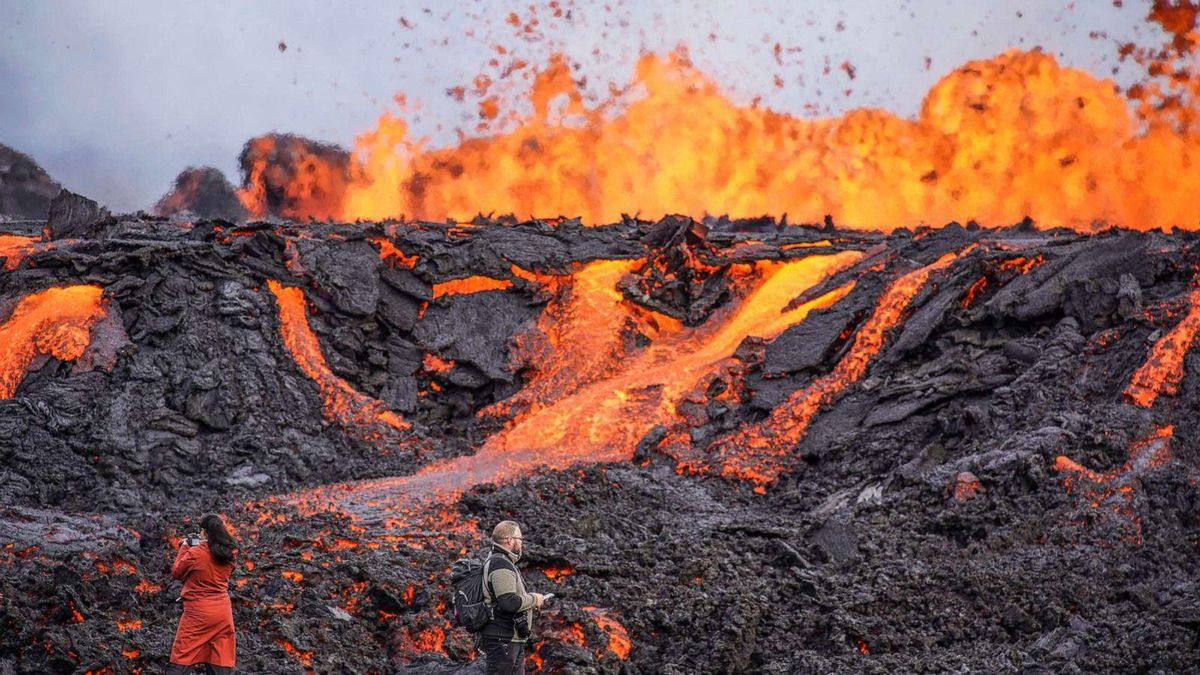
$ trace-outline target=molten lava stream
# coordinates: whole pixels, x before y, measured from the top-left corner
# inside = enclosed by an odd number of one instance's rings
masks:
[[[9,271],[16,269],[20,264],[25,254],[41,241],[40,237],[5,234],[0,234],[0,258],[4,258],[4,270]]]
[[[357,483],[345,491],[331,491],[329,497],[362,518],[378,507],[392,508],[413,496],[430,496],[447,501],[468,487],[483,482],[498,482],[526,475],[536,467],[564,468],[574,463],[628,460],[638,440],[656,425],[676,421],[675,404],[731,356],[747,335],[771,339],[788,327],[804,319],[811,310],[831,305],[851,290],[851,282],[792,310],[784,310],[791,300],[831,274],[861,260],[861,252],[846,252],[772,265],[740,305],[700,327],[663,334],[641,352],[628,357],[617,371],[601,375],[591,373],[594,381],[566,395],[540,402],[514,419],[509,426],[488,440],[477,454],[435,462],[412,476]],[[613,285],[573,286],[568,302],[591,309],[604,304],[627,305],[615,288],[619,275],[603,274]],[[549,371],[553,377],[569,377],[574,358]],[[593,316],[602,323],[614,320],[611,312]],[[567,315],[593,317],[567,311]]]
[[[106,313],[101,288],[93,285],[77,285],[51,289],[29,294],[20,301],[6,322],[0,328],[0,399],[11,398],[25,375],[30,364],[38,354],[47,354],[64,361],[74,360],[83,355],[90,343],[92,326]]]
[[[714,456],[722,463],[721,473],[751,480],[761,484],[774,480],[782,468],[780,460],[802,439],[811,421],[820,408],[833,402],[845,388],[857,381],[865,372],[870,359],[881,349],[886,332],[899,323],[910,301],[925,284],[930,274],[949,265],[967,251],[946,254],[933,263],[905,275],[893,282],[879,300],[872,315],[858,331],[850,349],[830,373],[816,379],[806,387],[793,393],[764,420],[755,425],[745,426],[714,444]],[[682,468],[693,470],[703,468],[691,462],[683,462]]]
[[[565,286],[555,281],[558,293],[539,318],[536,329],[518,336],[513,360],[526,363],[526,384],[512,397],[482,412],[484,416],[510,417],[512,413],[571,394],[583,387],[618,372],[629,348],[622,336],[631,322],[654,337],[680,328],[679,321],[659,315],[653,317],[653,323],[640,320],[638,309],[626,301],[617,287],[618,282],[636,266],[636,260],[600,260],[588,264],[570,276]]]
[[[299,367],[316,383],[324,403],[323,410],[327,419],[335,420],[348,427],[365,431],[369,434],[374,425],[381,424],[399,431],[410,429],[409,424],[381,403],[355,390],[344,380],[333,373],[326,364],[317,337],[308,325],[303,292],[298,288],[285,288],[276,280],[268,280],[268,286],[276,298],[279,309],[281,338]]]
[[[461,295],[493,290],[504,290],[513,286],[511,281],[482,276],[472,276],[434,284],[433,289],[434,299],[447,295]]]
[[[1189,295],[1190,308],[1183,320],[1154,344],[1146,361],[1133,375],[1124,393],[1129,400],[1142,407],[1150,407],[1161,394],[1173,395],[1177,392],[1183,376],[1184,359],[1200,328],[1200,287],[1196,287]]]

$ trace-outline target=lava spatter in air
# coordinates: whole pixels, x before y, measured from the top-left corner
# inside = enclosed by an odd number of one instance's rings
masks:
[[[1177,392],[1183,376],[1184,359],[1200,328],[1200,286],[1190,291],[1188,312],[1181,321],[1154,344],[1146,361],[1134,373],[1124,393],[1128,400],[1142,407],[1151,407],[1160,395],[1173,395]]]
[[[303,292],[298,288],[286,288],[274,280],[269,280],[268,285],[278,304],[282,340],[297,364],[317,385],[324,403],[323,410],[326,417],[365,434],[368,440],[379,439],[378,429],[390,428],[396,431],[407,431],[411,426],[395,413],[387,409],[382,403],[355,390],[344,380],[332,372],[326,363],[316,336],[308,325]]]
[[[945,76],[927,93],[917,119],[905,119],[883,110],[855,110],[837,118],[807,119],[754,106],[738,106],[681,53],[641,58],[629,87],[589,110],[582,105],[566,59],[556,58],[538,76],[530,94],[535,113],[503,134],[465,139],[453,147],[430,149],[410,138],[405,120],[386,113],[375,130],[361,135],[348,170],[340,157],[329,166],[297,173],[295,184],[275,189],[287,215],[298,217],[468,219],[480,210],[529,216],[578,215],[591,224],[616,221],[625,213],[747,216],[784,212],[813,221],[828,213],[847,227],[880,229],[972,219],[987,225],[1006,225],[1031,215],[1040,226],[1067,226],[1088,232],[1107,223],[1143,229],[1160,226],[1194,228],[1200,219],[1200,203],[1190,197],[1200,189],[1200,173],[1190,169],[1189,158],[1200,151],[1200,138],[1193,129],[1167,124],[1145,124],[1106,80],[1060,65],[1046,53],[1012,51],[984,60],[969,62]],[[273,169],[255,166],[248,177],[249,193],[263,193],[260,177]],[[564,96],[574,104],[557,118],[546,102]],[[319,165],[322,157],[314,154],[303,162]]]
[[[9,317],[0,327],[0,345],[4,346],[0,354],[0,399],[12,398],[33,359],[40,354],[49,355],[63,361],[75,360],[82,356],[90,344],[93,325],[105,315],[105,308],[101,288],[93,285],[74,285],[32,293],[21,299]]]
[[[761,484],[773,481],[784,467],[783,459],[803,437],[816,413],[837,399],[846,388],[863,376],[870,361],[881,348],[887,332],[901,321],[910,301],[925,284],[932,273],[948,266],[966,252],[945,254],[933,263],[908,273],[893,282],[879,299],[871,316],[856,333],[851,348],[830,373],[820,377],[807,386],[793,393],[761,422],[743,427],[716,442],[709,458],[699,462],[687,460],[680,463],[683,470],[703,470],[714,461],[722,474],[751,480]]]

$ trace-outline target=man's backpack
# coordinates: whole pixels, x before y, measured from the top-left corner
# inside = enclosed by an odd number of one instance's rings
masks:
[[[481,632],[493,618],[492,608],[486,600],[486,579],[488,564],[477,559],[464,558],[456,561],[451,567],[451,581],[453,592],[452,608],[453,612],[452,620],[454,624],[462,627],[473,633]]]

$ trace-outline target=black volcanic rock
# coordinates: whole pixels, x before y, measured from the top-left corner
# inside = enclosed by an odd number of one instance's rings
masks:
[[[0,217],[19,219],[41,220],[45,218],[52,199],[60,192],[61,186],[56,182],[30,157],[10,147],[0,144]]]
[[[154,207],[154,211],[157,215],[166,216],[185,214],[201,219],[221,219],[236,221],[244,219],[247,214],[234,187],[220,170],[212,167],[188,167],[176,177],[172,190],[161,198]]]
[[[668,216],[650,228],[641,240],[654,254],[631,271],[620,287],[626,298],[679,320],[688,326],[699,326],[717,309],[729,301],[731,294],[728,266],[716,262],[715,249],[707,237],[708,229],[703,225],[683,216]]]
[[[61,190],[49,205],[47,220],[47,232],[50,240],[84,237],[93,234],[93,225],[108,215],[107,210],[102,208],[97,202],[66,190]]]
[[[1200,537],[1200,360],[1190,344],[1177,390],[1142,408],[1122,393],[1157,341],[1186,320],[1198,262],[1197,234],[1117,231],[1091,236],[1023,229],[848,233],[772,223],[705,233],[688,222],[622,223],[591,229],[481,220],[468,228],[429,223],[375,225],[179,223],[113,219],[91,238],[88,218],[64,218],[61,238],[30,250],[20,268],[0,272],[0,327],[22,297],[54,285],[97,284],[109,309],[85,357],[73,361],[35,354],[13,397],[0,404],[0,672],[158,671],[165,667],[180,610],[169,571],[175,539],[207,511],[223,512],[237,527],[243,553],[231,590],[241,669],[248,672],[470,672],[471,639],[448,625],[444,607],[448,564],[483,545],[483,531],[500,519],[517,518],[525,530],[527,585],[558,598],[537,616],[533,648],[547,672],[610,674],[868,672],[1193,672],[1199,668],[1196,542]],[[853,270],[795,298],[800,303],[853,279],[853,292],[778,335],[746,338],[661,419],[641,426],[629,444],[561,470],[531,468],[545,458],[518,446],[500,458],[517,476],[496,479],[486,461],[494,433],[530,411],[505,405],[548,366],[579,366],[608,355],[580,348],[582,363],[550,364],[520,343],[571,286],[563,276],[594,259],[670,260],[704,256],[715,284],[726,261],[780,260],[839,249],[869,251]],[[778,479],[760,486],[703,465],[724,433],[760,423],[794,394],[835,375],[897,278],[958,252],[915,292],[853,382],[820,401],[806,433],[771,456],[782,468]],[[564,383],[571,392],[593,385],[632,407],[611,424],[633,426],[638,410],[663,408],[664,387],[638,383],[635,365],[659,368],[699,350],[683,338],[720,334],[704,322],[659,339],[679,341],[655,365],[639,360],[653,336],[640,334],[608,368],[631,376]],[[435,284],[475,274],[512,284],[474,293],[434,292]],[[379,406],[342,418],[326,402],[331,393],[355,393]],[[299,289],[302,327],[284,325],[276,288]],[[385,236],[412,261],[380,260],[378,236]],[[375,424],[382,410],[413,425],[404,433]],[[581,405],[557,424],[585,424],[592,410]],[[295,357],[287,342],[298,335],[318,352]],[[1165,454],[1143,443],[1170,440]]]

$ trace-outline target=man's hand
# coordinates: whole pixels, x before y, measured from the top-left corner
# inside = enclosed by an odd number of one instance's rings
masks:
[[[541,609],[545,602],[546,602],[547,596],[543,594],[537,593],[531,593],[534,597],[535,601],[534,609]]]

